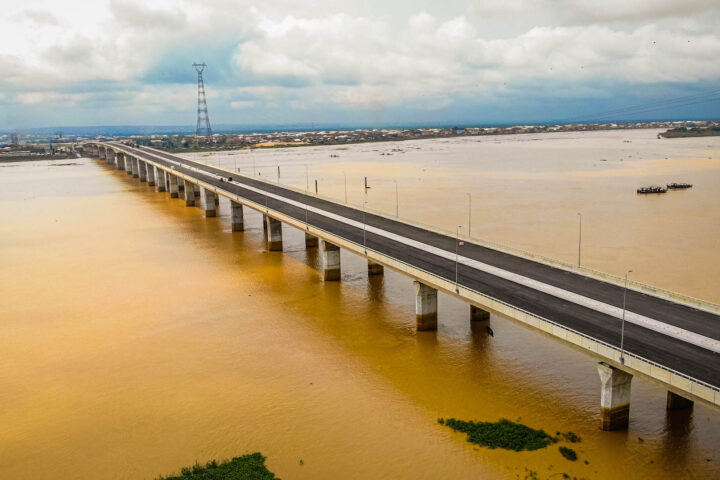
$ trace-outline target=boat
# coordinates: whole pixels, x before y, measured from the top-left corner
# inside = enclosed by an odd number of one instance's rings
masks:
[[[680,182],[681,183],[672,182],[674,183],[667,184],[667,188],[670,189],[683,189],[692,188],[692,184]]]
[[[640,194],[665,193],[666,193],[668,189],[661,186],[649,186],[647,187],[641,187],[637,189],[637,193]]]

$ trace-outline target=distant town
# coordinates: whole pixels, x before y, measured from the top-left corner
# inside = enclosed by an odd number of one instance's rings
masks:
[[[73,158],[77,156],[76,148],[88,140],[121,140],[162,149],[172,152],[294,147],[424,139],[453,137],[586,131],[634,129],[669,129],[658,136],[671,138],[676,137],[720,135],[720,121],[658,121],[654,122],[613,123],[581,123],[554,125],[525,125],[493,127],[410,128],[404,129],[363,129],[304,131],[285,131],[254,133],[221,133],[198,137],[193,134],[154,134],[142,135],[81,137],[57,132],[51,136],[46,133],[0,133],[0,162],[33,159],[50,159]]]

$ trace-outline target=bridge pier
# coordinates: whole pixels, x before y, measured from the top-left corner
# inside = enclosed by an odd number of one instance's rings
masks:
[[[672,392],[668,390],[667,395],[667,410],[675,410],[692,408],[694,404],[692,400],[686,398]]]
[[[266,215],[263,215],[265,227],[266,227],[265,232],[267,248],[270,251],[282,251],[283,247],[282,234],[282,222]]]
[[[416,327],[417,331],[437,330],[437,290],[420,282],[414,281],[416,289]]]
[[[132,157],[130,155],[124,154],[123,153],[124,156],[125,170],[128,175],[132,175],[133,173]]]
[[[380,264],[368,259],[368,275],[372,276],[375,275],[383,275],[384,273],[384,265]]]
[[[205,217],[217,217],[217,208],[216,203],[217,195],[212,191],[202,187],[202,202],[204,210]]]
[[[114,153],[112,149],[106,149],[104,153],[104,157],[102,157],[106,160],[110,160],[114,155]]]
[[[490,313],[474,305],[470,305],[470,317],[471,321],[485,321],[490,319]]]
[[[123,153],[119,153],[115,155],[115,160],[116,168],[119,170],[124,170],[125,168],[125,157]]]
[[[601,429],[607,431],[614,430],[627,429],[629,422],[629,418],[631,386],[632,374],[628,373],[602,362],[598,363],[598,370],[601,380]]]
[[[195,206],[195,200],[194,189],[190,182],[184,181],[184,192],[185,206],[190,207]]]
[[[243,208],[242,204],[231,200],[231,212],[232,232],[244,231],[244,221]]]
[[[305,232],[304,236],[305,240],[305,244],[306,248],[313,248],[318,247],[319,243],[319,238],[307,232]]]
[[[320,248],[322,253],[323,273],[323,277],[324,281],[339,281],[341,278],[341,264],[340,247],[321,239],[320,244]]]
[[[139,159],[137,159],[138,165],[138,170],[139,178],[141,182],[146,182],[147,180],[147,163]]]
[[[134,178],[139,178],[139,160],[135,157],[131,157],[132,169],[132,174]]]
[[[166,190],[166,178],[164,170],[161,169],[157,167],[155,167],[156,185],[158,193],[159,192],[165,192]]]
[[[202,198],[201,197],[201,188],[200,186],[196,184],[192,184],[193,193],[194,193],[196,199]]]
[[[175,175],[168,172],[167,174],[168,178],[168,184],[170,196],[172,198],[179,198],[179,192],[178,177]]]
[[[155,168],[150,164],[146,162],[146,174],[148,186],[155,186]]]

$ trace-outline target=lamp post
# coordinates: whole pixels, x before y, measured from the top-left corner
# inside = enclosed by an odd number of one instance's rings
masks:
[[[459,254],[458,250],[459,246],[459,231],[462,226],[457,226],[456,231],[455,254],[456,252],[455,279],[455,289],[456,293],[459,293],[458,280],[458,272]]]
[[[578,212],[577,214],[579,218],[579,224],[578,255],[578,267],[580,267],[581,263],[581,250],[582,230],[582,214]]]
[[[625,278],[623,298],[622,320],[621,327],[621,333],[620,356],[620,361],[624,366],[624,326],[625,322],[626,302],[627,283],[628,279],[628,274],[632,272],[632,270],[628,270],[626,273]]]
[[[399,201],[398,184],[397,180],[393,180],[394,184],[395,182],[396,198],[396,217],[400,218],[399,217]]]
[[[471,194],[467,192],[468,200],[468,239],[472,238],[471,237],[471,217],[472,211]]]
[[[365,216],[367,201],[364,201],[363,204],[363,242],[364,252],[367,256],[366,239],[366,229]]]

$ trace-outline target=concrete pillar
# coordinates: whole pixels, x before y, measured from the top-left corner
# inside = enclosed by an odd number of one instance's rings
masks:
[[[628,373],[602,362],[598,363],[598,370],[601,380],[601,429],[607,431],[612,430],[627,429],[629,422],[629,417],[631,386],[632,375]]]
[[[114,151],[113,150],[108,148],[108,149],[105,150],[105,158],[106,160],[110,159],[114,155]]]
[[[139,178],[141,182],[146,182],[147,180],[147,163],[139,159],[137,159],[138,165],[138,172]]]
[[[175,177],[177,178],[178,190],[180,192],[184,192],[185,190],[185,180],[179,177]]]
[[[231,212],[232,230],[233,232],[244,231],[244,222],[243,209],[242,204],[238,203],[234,201],[231,201]]]
[[[160,192],[165,192],[166,190],[166,176],[165,171],[157,167],[155,167],[155,171],[157,191]]]
[[[139,178],[140,173],[139,170],[139,163],[140,163],[139,159],[135,157],[131,157],[133,171],[132,171],[134,179],[135,178]]]
[[[154,166],[150,165],[151,164],[146,163],[146,174],[148,185],[149,186],[155,186],[155,170]]]
[[[482,321],[489,320],[490,317],[490,313],[480,308],[470,304],[470,317],[471,321]]]
[[[321,240],[320,245],[320,249],[322,253],[323,273],[323,277],[325,281],[339,281],[341,278],[341,264],[340,249],[339,247],[324,240]]]
[[[384,265],[380,264],[368,259],[368,275],[383,275],[384,273]]]
[[[123,153],[124,157],[125,169],[127,174],[132,176],[133,172],[133,166],[132,157],[128,155],[124,154]]]
[[[216,217],[217,213],[217,206],[215,201],[217,197],[216,193],[212,191],[202,187],[202,200],[203,208],[205,213],[205,217]]]
[[[120,153],[119,153],[115,155],[115,159],[116,167],[119,170],[124,170],[125,168],[125,159],[124,154]]]
[[[693,401],[672,392],[668,390],[667,395],[667,410],[675,410],[691,408],[693,407],[694,403]]]
[[[185,189],[184,193],[185,205],[189,207],[194,206],[195,206],[195,201],[194,190],[191,183],[187,182],[185,182]]]
[[[266,215],[263,215],[266,228],[265,232],[266,236],[266,243],[269,251],[282,251],[283,247],[282,236],[282,222]]]
[[[305,244],[306,248],[313,248],[318,247],[319,243],[319,239],[315,236],[306,232],[305,233]]]
[[[417,331],[437,330],[437,290],[420,282],[416,281],[414,283],[416,290],[416,325]]]
[[[201,196],[201,188],[200,186],[196,184],[192,184],[194,192],[194,194],[196,198],[200,198]]]
[[[167,172],[169,185],[169,190],[171,198],[178,198],[179,196],[178,181],[178,177],[175,175]]]

